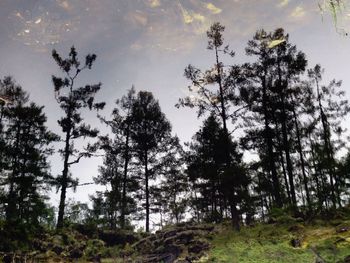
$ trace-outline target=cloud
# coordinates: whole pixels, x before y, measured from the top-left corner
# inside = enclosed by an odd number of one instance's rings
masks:
[[[148,3],[150,7],[155,8],[160,6],[161,5],[160,0],[148,0]]]
[[[221,9],[217,7],[213,4],[211,3],[207,3],[206,6],[206,8],[212,12],[214,14],[218,14],[222,12],[222,9]]]
[[[183,18],[184,23],[186,24],[190,24],[196,21],[199,22],[203,23],[205,21],[205,17],[199,13],[197,13],[193,11],[189,11],[186,9],[179,3],[179,6],[181,10]]]
[[[306,13],[303,7],[299,6],[298,6],[291,12],[290,16],[293,18],[300,18],[304,17]]]
[[[284,7],[288,5],[289,4],[289,0],[281,0],[281,1],[278,5],[278,7]]]
[[[57,1],[59,6],[63,8],[63,9],[67,11],[71,10],[71,6],[67,0],[59,0],[61,1]]]

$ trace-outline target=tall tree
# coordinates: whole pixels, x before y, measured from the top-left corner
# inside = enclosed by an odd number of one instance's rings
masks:
[[[345,130],[341,125],[341,121],[350,111],[350,107],[348,101],[344,99],[345,91],[339,90],[341,86],[341,81],[332,80],[329,85],[321,85],[323,70],[320,65],[316,65],[313,69],[308,70],[308,73],[311,83],[309,83],[315,87],[315,100],[317,116],[316,119],[319,124],[319,135],[322,147],[324,151],[324,166],[328,173],[331,190],[331,199],[334,207],[341,206],[341,181],[336,172],[336,162],[335,157],[336,151],[344,145],[341,141],[341,137]],[[338,137],[338,140],[335,140],[334,136]]]
[[[223,136],[227,142],[224,146],[226,167],[228,171],[231,165],[229,148],[230,136],[227,123],[229,119],[235,120],[237,111],[232,111],[232,102],[236,102],[235,86],[240,80],[240,68],[236,66],[230,66],[226,71],[225,66],[220,57],[221,54],[228,54],[232,57],[234,56],[234,52],[229,49],[229,46],[224,46],[223,34],[225,27],[219,23],[214,23],[207,32],[208,42],[208,49],[214,51],[215,58],[214,66],[204,72],[190,64],[185,70],[185,76],[191,81],[191,85],[188,90],[196,94],[179,100],[178,106],[197,107],[198,118],[207,113],[210,113],[220,118],[223,126]],[[233,188],[227,193],[230,202],[232,217],[232,221],[234,226],[239,230],[239,218],[236,204],[233,203],[235,192]],[[217,85],[217,90],[213,89],[211,85]],[[232,174],[226,173],[227,176],[233,176]]]
[[[237,185],[243,185],[244,176],[239,169],[241,166],[241,159],[242,155],[237,151],[237,144],[231,141],[229,143],[230,162],[232,171],[229,177],[224,174],[227,170],[225,153],[223,149],[227,142],[225,138],[223,129],[220,123],[215,116],[210,115],[204,122],[202,127],[193,138],[193,142],[189,145],[190,149],[187,172],[190,180],[195,188],[201,194],[197,197],[197,201],[201,202],[200,207],[200,213],[205,214],[206,220],[219,222],[224,217],[224,213],[228,206],[228,197],[227,192],[232,190],[232,186],[237,183]],[[234,188],[237,194],[234,201],[238,204],[242,197],[238,187]]]
[[[281,185],[278,174],[277,165],[276,151],[278,151],[276,144],[280,146],[283,151],[281,157],[281,161],[286,163],[286,170],[288,177],[288,182],[286,186],[290,193],[292,205],[296,210],[297,202],[295,185],[294,166],[292,159],[292,140],[294,135],[290,132],[296,123],[293,124],[293,104],[291,99],[291,95],[301,90],[295,88],[294,84],[300,82],[300,76],[304,73],[307,62],[304,53],[297,50],[295,46],[290,43],[288,34],[285,34],[283,29],[278,29],[273,32],[267,33],[263,30],[258,31],[252,40],[248,42],[248,46],[246,50],[247,55],[257,57],[257,62],[246,64],[245,66],[247,77],[251,82],[243,88],[241,93],[243,100],[249,105],[250,109],[258,119],[262,120],[264,124],[263,132],[269,160],[268,170],[271,176],[273,184],[273,194],[277,206],[282,207]],[[281,167],[285,168],[283,162]]]
[[[57,224],[57,228],[63,228],[66,193],[67,187],[71,184],[75,182],[69,173],[70,166],[79,162],[81,158],[90,157],[96,148],[93,145],[89,144],[82,150],[77,149],[74,145],[74,141],[81,138],[95,138],[98,134],[98,130],[83,122],[83,119],[81,114],[83,109],[94,110],[100,110],[104,108],[105,103],[96,103],[93,99],[101,87],[101,83],[90,85],[86,85],[82,87],[76,87],[76,80],[80,73],[86,69],[91,69],[93,63],[96,59],[96,55],[92,54],[86,55],[85,62],[82,66],[78,59],[78,55],[75,48],[72,47],[67,59],[62,59],[55,49],[52,52],[52,56],[64,75],[63,77],[52,76],[55,94],[56,99],[64,113],[64,115],[58,122],[61,127],[64,134],[64,147],[60,152],[63,158],[63,169],[62,174],[58,179],[58,184],[61,190]]]
[[[169,142],[171,139],[171,125],[160,108],[158,101],[154,98],[152,93],[145,91],[140,91],[137,95],[133,105],[131,114],[134,124],[130,135],[135,144],[135,152],[137,158],[143,167],[144,181],[145,210],[146,214],[146,232],[149,232],[150,228],[150,180],[156,178],[158,170],[161,165],[161,161],[160,156],[164,155],[168,152]]]
[[[22,238],[21,243],[27,239],[27,234],[38,229],[43,218],[48,215],[47,198],[45,195],[50,186],[52,179],[49,170],[49,164],[47,159],[52,152],[51,143],[58,139],[56,135],[49,131],[46,125],[47,118],[43,112],[43,107],[38,106],[34,103],[30,103],[28,94],[10,78],[5,78],[0,84],[0,94],[8,99],[12,102],[11,106],[3,106],[1,114],[1,145],[0,149],[1,159],[0,185],[4,186],[3,193],[0,195],[1,203],[5,205],[5,216],[6,224],[11,227],[12,236],[2,238],[11,243],[7,238],[11,239]],[[23,233],[18,236],[19,232]]]

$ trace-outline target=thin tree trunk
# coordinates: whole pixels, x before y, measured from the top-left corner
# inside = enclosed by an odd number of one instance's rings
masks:
[[[287,118],[286,114],[284,96],[282,91],[281,95],[282,113],[281,123],[282,127],[283,143],[284,150],[286,158],[288,176],[291,194],[292,200],[293,209],[297,210],[297,204],[295,188],[294,183],[293,164],[292,163],[290,153],[290,149],[288,135],[287,126],[286,124]]]
[[[280,157],[281,167],[282,167],[283,177],[285,184],[287,192],[288,202],[290,204],[292,203],[291,198],[290,190],[285,165],[283,151],[281,147],[282,144],[280,138],[280,132],[277,121],[275,115],[273,115],[273,117],[276,129],[276,137],[278,145],[278,153]]]
[[[296,131],[297,139],[297,143],[300,160],[301,164],[303,179],[304,188],[306,196],[307,205],[310,212],[312,209],[310,195],[308,187],[308,180],[305,169],[305,164],[304,157],[302,149],[301,138],[298,120],[295,110],[294,106],[293,109],[293,114]]]
[[[226,113],[225,101],[221,75],[221,69],[218,54],[218,49],[219,48],[215,47],[216,61],[217,67],[218,81],[220,94],[221,114],[223,124],[224,134],[226,140],[225,149],[226,163],[226,167],[228,170],[231,166],[230,154],[229,149],[229,136],[226,121],[227,118]],[[231,212],[232,222],[236,230],[239,231],[240,229],[239,215],[238,212],[235,202],[234,191],[235,185],[232,185],[233,189],[231,193],[228,195],[232,195],[230,198],[230,206]]]
[[[269,117],[267,105],[267,99],[268,101],[266,82],[265,76],[263,77],[262,80],[263,98],[262,102],[263,106],[265,131],[264,132],[265,142],[267,147],[268,153],[268,157],[269,169],[270,171],[273,184],[273,193],[274,197],[277,207],[281,208],[283,206],[280,188],[280,183],[278,179],[277,172],[275,164],[273,146],[273,142],[271,133],[271,129],[269,125]],[[266,75],[267,74],[265,70],[265,74]]]
[[[122,198],[121,217],[121,228],[124,229],[125,227],[125,223],[126,203],[126,195],[127,175],[128,171],[129,155],[129,133],[130,131],[129,124],[128,122],[126,133],[125,151],[124,154],[124,166],[123,179],[122,194]]]
[[[69,128],[66,134],[65,144],[64,157],[64,168],[62,173],[61,190],[60,200],[57,224],[57,229],[61,229],[63,226],[64,215],[65,205],[66,194],[69,166],[68,161],[69,163],[70,149],[70,135],[71,129]]]
[[[277,64],[278,76],[278,80],[280,91],[281,115],[281,120],[283,144],[284,150],[285,152],[287,168],[288,176],[290,187],[292,201],[292,205],[295,213],[297,209],[297,203],[294,183],[293,166],[290,154],[290,148],[288,136],[287,125],[287,117],[285,101],[285,90],[286,88],[282,82],[282,72],[280,63],[280,59],[278,56]]]
[[[149,223],[150,219],[149,217],[150,213],[149,208],[149,188],[148,167],[148,154],[146,150],[145,155],[145,183],[146,191],[145,189],[146,199],[146,231],[148,234],[149,230]]]
[[[328,162],[327,167],[328,165],[328,169],[331,187],[331,192],[333,207],[336,208],[337,198],[339,206],[341,206],[339,194],[337,187],[334,182],[335,173],[334,172],[334,161],[330,139],[329,129],[328,122],[327,118],[324,112],[320,94],[318,81],[317,78],[315,78],[317,90],[317,98],[319,105],[320,110],[320,114],[323,130],[323,135],[324,145]],[[337,192],[338,198],[336,196],[335,192]]]
[[[56,229],[61,229],[63,226],[64,218],[66,193],[68,181],[69,164],[70,150],[70,143],[72,126],[71,119],[72,112],[71,103],[69,105],[68,114],[67,112],[68,127],[66,133],[65,143],[64,156],[64,168],[62,172],[61,187],[61,191],[59,207],[57,223]],[[70,86],[70,95],[71,97],[74,81],[73,83],[73,79]]]

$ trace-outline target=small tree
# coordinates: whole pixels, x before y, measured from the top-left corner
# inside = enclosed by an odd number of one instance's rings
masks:
[[[83,109],[94,110],[100,110],[104,108],[105,103],[96,103],[94,97],[101,87],[101,83],[90,85],[86,85],[82,87],[76,87],[75,82],[79,74],[86,69],[91,69],[92,65],[96,58],[95,54],[90,54],[86,56],[83,66],[78,59],[78,55],[74,47],[72,47],[69,54],[68,58],[62,59],[55,49],[51,52],[55,61],[64,74],[64,77],[60,77],[52,76],[56,99],[64,113],[64,116],[58,122],[62,129],[62,131],[65,135],[63,141],[65,145],[60,152],[63,158],[63,168],[62,175],[57,178],[58,185],[61,189],[58,217],[57,224],[57,228],[62,228],[65,208],[66,190],[71,184],[75,183],[69,172],[70,166],[79,162],[81,158],[87,157],[91,157],[96,148],[94,145],[88,144],[82,151],[77,149],[74,145],[74,141],[81,138],[95,138],[98,134],[98,130],[83,122],[81,114]]]

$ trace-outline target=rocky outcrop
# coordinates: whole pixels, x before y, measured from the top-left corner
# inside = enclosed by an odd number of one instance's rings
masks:
[[[210,225],[201,225],[197,226],[193,225],[179,225],[159,231],[139,241],[132,246],[135,252],[139,255],[136,260],[131,262],[147,263],[158,262],[170,263],[175,262],[192,262],[201,258],[210,247],[208,240],[214,232],[214,226]]]

